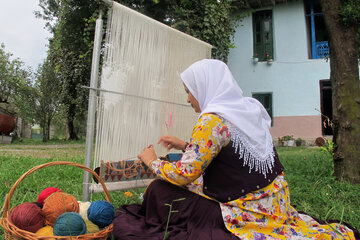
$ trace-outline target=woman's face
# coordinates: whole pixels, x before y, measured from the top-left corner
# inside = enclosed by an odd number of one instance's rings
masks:
[[[185,90],[188,95],[187,100],[188,104],[189,102],[192,108],[193,108],[196,113],[201,113],[200,107],[198,102],[195,98],[191,93],[188,88],[184,85]]]

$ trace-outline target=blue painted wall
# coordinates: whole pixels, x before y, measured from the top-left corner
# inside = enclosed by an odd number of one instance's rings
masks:
[[[273,116],[295,116],[320,115],[316,109],[320,110],[320,95],[319,80],[329,79],[330,75],[329,63],[322,59],[309,59],[309,55],[310,47],[308,41],[304,8],[303,1],[296,1],[283,4],[278,4],[271,8],[267,8],[273,10],[273,19],[274,61],[271,66],[264,62],[260,62],[256,64],[252,64],[253,48],[252,17],[251,14],[242,21],[237,30],[234,38],[236,48],[230,50],[228,64],[235,78],[238,82],[243,91],[245,96],[252,96],[252,93],[259,92],[271,92],[273,95]]]

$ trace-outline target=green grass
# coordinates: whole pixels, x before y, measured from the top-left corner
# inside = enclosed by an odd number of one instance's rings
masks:
[[[319,148],[309,148],[278,148],[278,152],[285,169],[285,177],[289,183],[291,204],[299,211],[303,211],[320,220],[329,220],[334,219],[349,223],[357,229],[360,229],[360,184],[353,185],[353,184],[338,181],[332,176],[333,170],[333,164],[330,155],[321,152]]]
[[[9,193],[15,182],[25,173],[32,168],[48,162],[59,161],[66,161],[84,164],[84,144],[78,152],[79,147],[77,142],[72,145],[61,146],[61,149],[57,148],[45,148],[41,146],[29,146],[23,149],[25,153],[18,152],[18,145],[0,145],[0,182],[2,185],[0,188],[0,209],[2,208],[7,193]],[[39,194],[44,188],[52,186],[59,188],[64,192],[71,194],[79,200],[82,200],[82,192],[83,170],[75,166],[63,165],[58,165],[39,169],[29,175],[20,182],[10,200],[11,208],[25,202],[29,202],[36,201]],[[111,201],[115,208],[122,204],[137,203],[141,203],[141,198],[144,188],[128,190],[133,193],[133,197],[125,197],[124,191],[118,191],[110,192]],[[91,195],[91,201],[102,200],[106,200],[104,193],[97,193]],[[4,239],[3,229],[0,226],[0,239]],[[49,153],[48,154],[38,153],[43,148]],[[32,157],[34,151],[40,157]],[[53,156],[60,156],[47,158],[48,155]],[[54,144],[63,144],[61,141]],[[30,156],[23,156],[24,154]]]
[[[278,152],[281,160],[285,168],[285,177],[289,183],[290,188],[291,202],[294,207],[299,211],[304,211],[317,218],[323,220],[337,219],[348,223],[360,230],[360,185],[354,185],[347,183],[338,182],[332,175],[332,162],[329,155],[322,152],[317,148],[295,147],[297,148],[278,148]],[[21,154],[15,145],[0,145],[0,183],[3,185],[0,188],[0,208],[2,207],[6,195],[20,176],[32,168],[47,162],[58,161],[69,161],[83,164],[84,160],[84,145],[79,148],[78,142],[73,142],[73,145],[66,146],[61,149],[53,148],[47,149],[43,151],[54,151],[54,153],[39,155],[34,156],[30,154]],[[11,206],[15,206],[26,201],[35,201],[39,193],[46,187],[52,186],[57,187],[81,200],[82,191],[83,171],[79,168],[72,166],[53,166],[45,168],[39,169],[25,178],[18,186],[11,200]],[[144,188],[129,190],[135,195],[129,198],[124,195],[124,191],[118,191],[110,192],[111,201],[116,209],[120,204],[141,203],[140,195],[144,190]],[[105,200],[105,195],[102,193],[92,195],[91,201],[100,200]],[[30,151],[35,148],[35,144],[24,144],[33,146],[29,146],[24,149]],[[3,239],[3,233],[0,227],[0,239]],[[63,144],[64,142],[58,141],[54,144]],[[11,148],[17,150],[11,153]]]
[[[11,199],[11,205],[15,206],[25,201],[36,201],[38,195],[44,188],[52,186],[59,188],[64,192],[70,193],[79,200],[82,200],[82,192],[83,170],[75,166],[63,165],[59,165],[39,169],[26,177],[17,187]],[[32,168],[45,163],[55,161],[68,161],[83,164],[83,157],[75,157],[64,159],[39,159],[20,156],[6,156],[0,158],[1,171],[0,180],[3,184],[3,186],[0,190],[1,207],[5,199],[5,195],[10,191],[16,181],[27,171]],[[139,197],[143,189],[135,189],[130,191],[134,193],[134,197],[130,198],[125,198],[122,191],[110,192],[111,200],[115,207],[132,202],[141,202]],[[91,201],[100,200],[105,200],[105,193],[98,193],[92,195]]]

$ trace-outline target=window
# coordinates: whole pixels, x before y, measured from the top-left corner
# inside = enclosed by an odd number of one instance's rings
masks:
[[[305,3],[305,13],[306,17],[309,40],[311,48],[310,55],[309,53],[311,59],[316,59],[323,58],[327,57],[329,53],[328,40],[328,36],[320,4],[318,0],[312,1],[307,0],[303,3]]]
[[[258,100],[264,107],[268,113],[272,120],[273,116],[272,111],[272,93],[254,93],[253,92],[252,97]]]
[[[258,57],[260,61],[264,61],[268,59],[273,59],[273,40],[272,17],[272,10],[265,10],[263,11],[258,11],[253,13],[253,32],[254,56]]]

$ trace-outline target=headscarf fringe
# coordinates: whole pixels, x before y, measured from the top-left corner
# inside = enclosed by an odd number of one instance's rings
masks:
[[[272,173],[272,169],[274,165],[274,156],[275,154],[273,150],[273,146],[269,144],[266,148],[266,155],[261,155],[252,144],[248,143],[248,141],[245,137],[240,131],[240,130],[235,127],[230,123],[226,121],[228,126],[230,126],[229,129],[231,135],[231,139],[233,143],[233,146],[235,150],[235,153],[239,153],[239,159],[243,158],[243,166],[249,166],[249,174],[253,170],[256,172],[262,173],[266,179],[266,174],[270,172]],[[268,142],[270,141],[265,141]]]

